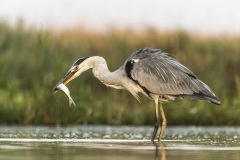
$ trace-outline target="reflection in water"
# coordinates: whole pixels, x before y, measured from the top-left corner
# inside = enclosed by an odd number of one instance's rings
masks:
[[[162,160],[166,160],[166,153],[164,144],[162,142],[156,143],[158,142],[153,142],[156,148],[155,153],[155,160]],[[161,155],[159,155],[159,151],[161,151]],[[160,158],[161,156],[161,159]]]

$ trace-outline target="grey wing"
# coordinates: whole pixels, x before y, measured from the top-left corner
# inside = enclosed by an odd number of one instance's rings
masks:
[[[128,69],[126,69],[130,78],[137,82],[140,86],[146,88],[149,92],[160,95],[182,96],[182,97],[186,96],[194,98],[203,99],[207,99],[204,97],[210,97],[214,98],[216,97],[209,87],[205,84],[199,80],[197,78],[189,69],[181,64],[176,60],[170,57],[158,50],[154,49],[145,48],[136,52],[128,58],[125,63],[126,68],[131,61],[131,67],[128,66]]]

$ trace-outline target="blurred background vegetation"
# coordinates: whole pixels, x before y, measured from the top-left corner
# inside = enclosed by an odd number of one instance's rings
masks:
[[[189,33],[182,30],[177,30],[169,32],[161,32],[153,28],[146,28],[141,32],[130,29],[121,30],[109,29],[109,31],[102,33],[92,32],[83,28],[61,31],[47,30],[41,31],[33,28],[25,27],[23,23],[19,23],[16,27],[12,27],[4,22],[0,22],[0,124],[46,125],[65,124],[109,124],[113,125],[117,124],[152,125],[155,123],[155,111],[154,104],[145,97],[141,95],[141,104],[127,91],[116,90],[106,87],[93,77],[92,72],[88,71],[67,85],[77,106],[72,108],[68,107],[68,98],[62,93],[53,94],[52,89],[67,71],[75,60],[81,57],[87,56],[98,55],[105,58],[111,71],[118,69],[129,55],[140,48],[149,47],[161,49],[163,51],[169,53],[183,64],[189,68],[203,81],[210,86],[222,102],[221,106],[217,106],[207,102],[187,99],[164,104],[165,111],[169,125],[240,125],[240,36],[229,36],[225,35],[217,36],[213,36],[199,35],[195,33]]]

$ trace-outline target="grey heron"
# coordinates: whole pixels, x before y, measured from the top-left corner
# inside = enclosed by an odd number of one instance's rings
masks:
[[[65,85],[85,71],[92,68],[93,75],[104,84],[109,87],[128,90],[138,101],[139,99],[138,93],[142,93],[150,99],[154,101],[156,112],[156,120],[152,137],[153,142],[156,137],[157,132],[160,125],[160,118],[159,111],[161,115],[162,121],[161,130],[159,134],[158,140],[161,141],[167,123],[162,104],[164,101],[173,100],[176,98],[188,98],[204,100],[220,105],[220,101],[210,88],[206,84],[199,80],[195,74],[186,67],[178,62],[178,61],[167,54],[157,49],[147,48],[143,48],[130,55],[121,67],[117,70],[113,72],[109,71],[107,64],[104,58],[99,56],[86,57],[78,59],[62,79],[57,84],[63,83]],[[54,87],[53,91],[58,91],[58,88]]]

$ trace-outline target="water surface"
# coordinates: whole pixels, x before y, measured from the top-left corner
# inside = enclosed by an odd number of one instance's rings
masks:
[[[183,126],[179,127],[168,127],[165,132],[162,143],[153,143],[150,141],[153,128],[152,126],[79,126],[57,127],[40,127],[0,126],[0,159],[57,159],[107,159],[153,159],[170,160],[174,159],[178,160],[185,159],[185,160],[192,159],[196,160],[200,159],[211,160],[240,159],[240,128],[236,127],[187,127]]]

